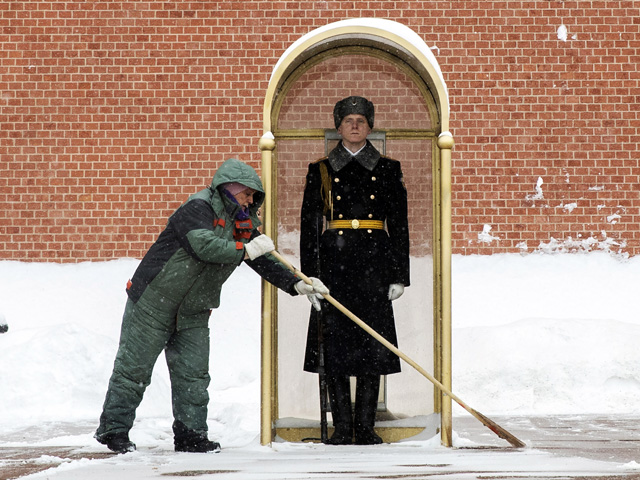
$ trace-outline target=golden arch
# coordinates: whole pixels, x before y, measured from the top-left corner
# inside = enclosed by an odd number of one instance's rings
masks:
[[[264,233],[275,239],[277,235],[274,183],[276,168],[272,153],[276,145],[273,133],[275,122],[274,113],[285,85],[293,74],[307,63],[328,51],[348,47],[368,47],[396,57],[416,76],[424,83],[436,107],[437,122],[439,126],[436,161],[437,175],[434,179],[436,198],[434,209],[434,227],[437,241],[434,247],[434,316],[436,325],[434,333],[434,364],[435,375],[447,388],[451,389],[451,153],[453,138],[449,131],[449,104],[447,88],[436,60],[431,51],[420,37],[406,26],[389,20],[363,18],[336,22],[317,29],[303,36],[286,50],[274,68],[265,97],[263,113],[263,134],[259,142],[262,158],[262,177],[266,194],[263,213]],[[277,388],[276,309],[276,288],[263,281],[262,313],[261,444],[269,444],[274,438],[275,429]],[[444,445],[451,446],[451,399],[437,392],[435,404],[441,415],[441,437]]]

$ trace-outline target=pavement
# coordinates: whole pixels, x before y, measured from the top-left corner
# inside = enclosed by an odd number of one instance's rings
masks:
[[[331,452],[336,468],[344,468],[344,476],[332,477],[314,462],[316,457],[311,456],[308,464],[299,462],[296,444],[274,444],[277,455],[266,455],[262,452],[229,450],[227,455],[216,455],[217,470],[195,469],[185,471],[157,473],[162,476],[197,476],[210,479],[235,478],[241,480],[269,478],[288,479],[329,478],[390,479],[430,480],[434,479],[523,480],[574,480],[606,478],[610,480],[640,480],[640,452],[640,416],[584,415],[566,415],[562,416],[531,416],[489,417],[502,427],[527,444],[526,448],[550,454],[555,461],[548,462],[544,469],[534,468],[529,457],[523,457],[522,464],[511,454],[519,450],[511,447],[471,416],[454,417],[454,431],[460,436],[455,444],[466,445],[447,450],[449,464],[441,451],[434,453],[444,460],[441,464],[425,459],[426,463],[400,466],[405,468],[392,474],[373,465],[353,467],[353,459],[363,455],[362,447],[329,447],[321,445],[317,447],[326,462],[327,452]],[[0,480],[16,479],[55,467],[55,462],[116,458],[112,453],[99,449],[58,446],[0,446]],[[575,471],[563,468],[561,458],[567,458],[567,465],[577,458],[593,460],[593,470]],[[243,470],[232,470],[242,464],[242,454],[263,465],[254,470],[247,464]],[[389,457],[406,455],[404,451],[390,449],[384,451]],[[633,467],[624,469],[604,468],[600,462]],[[508,469],[502,459],[510,455],[515,466]],[[105,470],[99,478],[117,478]],[[159,458],[167,455],[167,452],[160,451],[150,454]],[[465,458],[464,462],[456,465],[451,458]],[[305,455],[309,455],[308,447],[302,446]],[[272,475],[279,467],[281,476]],[[65,478],[58,476],[52,471],[51,478]],[[335,449],[320,451],[324,448]]]
[[[491,417],[501,426],[526,443],[528,447],[563,457],[583,458],[593,460],[621,464],[640,463],[640,416],[618,415],[553,415],[555,416],[515,417]],[[481,445],[491,445],[487,448],[497,448],[505,443],[471,417],[459,417],[454,420],[454,427],[461,437],[466,437]],[[640,480],[640,464],[637,472],[605,477],[610,479]],[[567,477],[579,479],[583,477]]]
[[[561,416],[513,417],[494,417],[493,420],[533,448],[566,457],[578,457],[626,464],[632,462],[640,463],[640,416],[580,415],[565,415]],[[483,427],[472,417],[456,417],[454,421],[454,428],[462,437],[467,436],[475,442],[485,445],[504,445],[504,442],[488,431],[483,431]]]

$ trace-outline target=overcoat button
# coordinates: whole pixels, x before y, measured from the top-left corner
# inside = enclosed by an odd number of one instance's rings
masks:
[[[377,180],[375,176],[372,176],[371,180],[374,181],[376,181]]]
[[[336,200],[341,200],[341,196],[337,195],[339,196],[336,196]]]
[[[341,220],[343,218],[343,214],[339,214],[338,216]]]
[[[339,230],[338,233],[339,235],[343,235],[343,231],[341,230]]]
[[[375,195],[371,195],[370,198],[371,200],[375,199]]]

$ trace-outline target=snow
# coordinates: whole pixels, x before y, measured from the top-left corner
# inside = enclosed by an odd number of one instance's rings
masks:
[[[490,243],[494,241],[500,241],[499,237],[498,237],[491,235],[490,231],[492,230],[492,226],[484,223],[482,232],[478,234],[478,241],[485,243]]]
[[[466,403],[486,415],[634,414],[640,401],[640,351],[636,345],[640,334],[640,297],[636,294],[640,272],[640,258],[616,256],[607,251],[569,254],[453,256],[453,391]],[[222,443],[223,451],[215,455],[176,454],[172,449],[170,390],[167,369],[161,356],[130,435],[139,448],[135,453],[104,458],[63,459],[48,453],[37,460],[53,467],[28,478],[77,479],[140,479],[193,470],[228,472],[228,478],[351,478],[356,474],[423,474],[435,464],[452,479],[476,477],[451,472],[495,472],[523,469],[562,472],[637,471],[640,455],[631,462],[612,464],[592,460],[559,458],[532,448],[512,451],[507,455],[492,450],[473,452],[442,447],[438,438],[414,438],[400,443],[374,447],[335,447],[277,442],[268,447],[259,445],[260,335],[260,283],[257,274],[242,265],[224,286],[221,306],[211,318],[211,399],[209,411],[210,437]],[[107,451],[91,437],[96,427],[116,351],[125,299],[124,286],[139,261],[123,259],[107,262],[72,264],[0,262],[0,320],[8,325],[8,332],[0,335],[1,384],[0,448],[19,447],[73,446],[88,454]],[[455,432],[454,445],[464,447],[474,443]],[[454,416],[463,418],[469,415],[454,403]],[[6,461],[0,459],[0,472]]]
[[[557,36],[558,40],[565,42],[567,41],[568,33],[566,25],[562,25],[558,28],[557,32]]]
[[[542,186],[544,182],[542,178],[543,177],[538,177],[535,188],[536,193],[532,195],[531,194],[527,194],[525,198],[528,200],[537,200],[544,199],[544,195],[543,193]]]

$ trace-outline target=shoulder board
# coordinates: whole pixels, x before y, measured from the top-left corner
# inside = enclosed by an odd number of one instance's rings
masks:
[[[318,159],[311,163],[318,163],[324,161],[328,159],[328,156],[324,156],[326,157],[323,157],[319,159]]]

